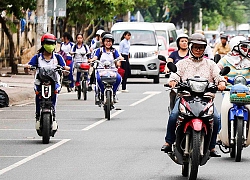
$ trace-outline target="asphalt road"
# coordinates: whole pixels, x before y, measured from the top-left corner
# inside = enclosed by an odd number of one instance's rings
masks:
[[[153,84],[152,80],[142,79],[129,79],[128,89],[130,93],[118,93],[119,102],[115,107],[121,110],[112,110],[111,121],[105,121],[103,109],[94,105],[94,92],[89,92],[87,101],[81,100],[77,100],[76,93],[61,93],[58,99],[57,112],[57,119],[59,126],[59,130],[47,145],[42,144],[41,138],[36,134],[35,127],[34,112],[35,108],[33,102],[26,104],[1,109],[0,130],[0,179],[7,180],[25,179],[26,180],[42,179],[65,180],[71,179],[80,180],[179,180],[187,179],[181,176],[181,166],[176,164],[165,154],[159,150],[164,142],[165,131],[168,115],[167,109],[168,103],[168,96],[163,85],[167,79],[161,79],[161,84]],[[198,180],[226,180],[231,179],[236,180],[245,178],[250,174],[248,169],[250,162],[250,148],[243,149],[242,162],[237,163],[226,154],[222,154],[222,158],[211,158],[206,165],[199,168]],[[216,103],[218,107],[221,100],[221,93],[216,96]]]

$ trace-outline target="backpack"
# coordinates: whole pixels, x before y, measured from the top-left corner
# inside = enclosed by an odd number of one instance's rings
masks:
[[[102,52],[102,46],[100,49],[100,53],[97,59],[97,60],[101,60],[100,59],[102,55],[103,50]],[[113,48],[111,51],[113,53],[113,57],[115,60],[115,50]]]
[[[0,108],[7,107],[9,106],[9,98],[7,94],[4,90],[0,89]]]
[[[73,52],[75,52],[77,47],[77,44],[75,44],[73,48]],[[86,52],[88,51],[86,46],[87,45],[83,44],[85,49],[85,53]]]

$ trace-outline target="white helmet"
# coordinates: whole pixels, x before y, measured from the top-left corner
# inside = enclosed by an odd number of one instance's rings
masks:
[[[249,56],[248,53],[250,49],[250,41],[247,41],[246,37],[242,36],[237,36],[233,37],[230,41],[229,44],[231,51],[234,51],[240,53],[240,56],[241,54],[244,58],[245,57]]]
[[[179,43],[181,38],[187,38],[187,41],[189,39],[188,35],[183,33],[181,35],[180,33],[177,37],[176,42],[178,49],[180,49],[180,47]]]
[[[100,35],[100,37],[102,33],[105,32],[104,30],[100,29],[96,32],[96,35]]]

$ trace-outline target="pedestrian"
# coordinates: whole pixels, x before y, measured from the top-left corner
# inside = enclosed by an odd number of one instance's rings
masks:
[[[64,51],[65,52],[67,56],[65,57],[67,57],[66,61],[66,65],[70,67],[69,80],[71,81],[69,85],[69,90],[72,91],[74,87],[73,69],[74,64],[72,56],[70,53],[72,48],[74,45],[74,43],[72,41],[73,38],[72,37],[68,32],[65,32],[62,37],[63,41],[61,44],[60,50]]]
[[[121,68],[126,71],[122,72],[123,73],[124,73],[122,80],[122,92],[128,92],[128,90],[126,88],[127,83],[127,79],[131,74],[131,69],[129,61],[129,57],[130,43],[129,41],[131,37],[131,33],[129,31],[125,31],[122,36],[121,38],[121,42],[119,44],[119,53],[120,53],[123,58],[124,56],[124,61],[121,62]]]

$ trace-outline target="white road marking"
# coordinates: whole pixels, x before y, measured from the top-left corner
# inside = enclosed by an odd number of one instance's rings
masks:
[[[100,124],[106,121],[107,121],[107,119],[104,119],[100,120],[88,126],[83,129],[82,130],[82,131],[86,131],[91,129]],[[119,114],[123,112],[125,110],[120,110],[116,112],[112,114],[111,114],[110,118],[112,118]]]
[[[0,175],[1,175],[13,169],[26,163],[31,160],[40,156],[56,148],[69,141],[71,139],[64,139],[59,142],[47,148],[36,153],[21,160],[5,168],[0,170]]]
[[[162,92],[160,91],[149,91],[142,93],[145,94],[149,94],[149,95],[142,99],[130,105],[130,106],[134,106],[140,103],[141,103],[146,100],[157,94],[160,94]]]
[[[24,157],[24,158],[29,156],[1,156],[0,157],[1,158],[23,158]]]

